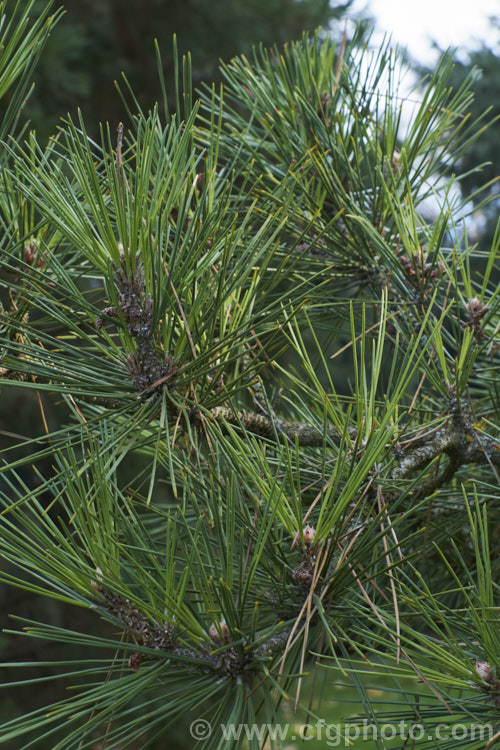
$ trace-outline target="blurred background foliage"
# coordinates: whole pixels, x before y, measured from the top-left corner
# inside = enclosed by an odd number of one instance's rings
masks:
[[[66,13],[49,40],[36,75],[36,88],[26,108],[26,113],[40,136],[47,136],[54,132],[59,118],[80,107],[89,126],[105,121],[115,124],[123,118],[123,105],[114,85],[124,74],[139,102],[148,109],[159,95],[159,82],[154,51],[155,38],[162,55],[164,78],[171,93],[174,87],[174,62],[172,52],[172,37],[177,35],[179,55],[191,54],[194,85],[219,80],[218,63],[240,53],[249,54],[254,46],[280,44],[300,37],[303,32],[338,21],[348,12],[354,0],[200,0],[65,0],[64,5]],[[46,2],[40,0],[40,10]]]
[[[500,185],[499,181],[500,149],[500,16],[490,18],[491,28],[496,32],[497,41],[493,48],[485,44],[468,49],[458,48],[454,54],[454,68],[450,77],[450,83],[456,88],[460,87],[473,70],[474,77],[474,100],[470,108],[470,112],[472,119],[483,115],[485,123],[495,119],[484,131],[481,137],[473,144],[454,166],[455,173],[460,176],[461,195],[470,198],[474,207],[488,195],[490,199],[489,205],[474,213],[474,230],[472,234],[479,246],[480,250],[486,253],[491,246],[496,230],[500,209]],[[433,72],[421,61],[416,61],[415,66],[421,74]],[[442,54],[443,50],[436,46],[437,50]],[[476,168],[482,164],[481,170]]]

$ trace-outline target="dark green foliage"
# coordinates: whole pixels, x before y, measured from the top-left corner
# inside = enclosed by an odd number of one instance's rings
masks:
[[[66,0],[64,17],[50,39],[36,77],[36,91],[26,111],[42,136],[48,136],[55,128],[60,117],[75,112],[78,106],[85,112],[87,126],[93,135],[98,134],[98,123],[108,120],[116,125],[123,117],[121,102],[114,88],[114,81],[121,81],[124,72],[142,105],[148,107],[157,96],[157,82],[152,43],[157,39],[165,64],[164,74],[172,94],[175,68],[171,62],[172,35],[177,34],[180,55],[190,53],[195,84],[217,78],[219,62],[242,52],[250,53],[253,45],[281,43],[299,36],[302,32],[341,18],[353,0],[330,2],[323,0],[167,0]],[[44,4],[39,0],[37,7]]]

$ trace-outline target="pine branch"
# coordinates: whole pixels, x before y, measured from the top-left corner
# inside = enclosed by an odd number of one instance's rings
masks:
[[[452,421],[452,426],[447,430],[439,431],[428,441],[414,448],[400,461],[399,465],[392,471],[392,479],[402,479],[423,468],[434,459],[444,454],[449,457],[451,465],[455,467],[455,472],[460,466],[477,463],[500,467],[500,452],[498,444],[493,440],[478,436],[471,425],[465,432],[460,427],[454,426]]]
[[[119,621],[125,632],[130,635],[136,644],[159,652],[159,658],[166,659],[172,658],[186,663],[186,668],[203,673],[211,672],[219,677],[234,679],[238,678],[250,680],[253,674],[260,669],[258,660],[279,652],[286,647],[293,626],[286,626],[278,633],[272,635],[254,649],[242,650],[232,646],[227,625],[221,622],[218,628],[213,624],[208,631],[214,645],[211,650],[180,645],[180,637],[173,626],[166,623],[160,626],[154,624],[128,599],[111,591],[98,582],[93,581],[92,586],[105,602],[101,607]],[[137,672],[145,655],[139,652],[131,655],[128,665]]]
[[[498,443],[488,438],[479,437],[472,426],[465,427],[452,421],[455,426],[438,432],[430,439],[414,448],[400,460],[399,465],[392,470],[392,479],[402,479],[423,468],[433,460],[444,453],[450,458],[450,466],[454,467],[453,471],[449,469],[433,480],[436,489],[451,479],[456,470],[464,465],[476,463],[500,467],[500,449]],[[296,439],[301,446],[319,447],[324,443],[325,439],[330,439],[336,446],[342,442],[342,436],[335,426],[328,425],[325,432],[308,423],[291,421],[243,410],[236,412],[224,405],[210,410],[210,416],[223,427],[224,423],[242,427],[253,434],[271,439],[277,435],[279,439],[294,444]],[[355,427],[347,427],[347,433],[352,440],[356,441],[358,434]]]
[[[338,446],[342,440],[342,434],[332,425],[328,425],[324,431],[311,424],[286,420],[277,417],[273,418],[245,410],[235,412],[228,407],[220,406],[210,410],[210,417],[223,427],[225,423],[236,426],[240,426],[249,432],[264,437],[272,439],[277,435],[279,439],[294,444],[296,439],[301,446],[321,446],[328,439]],[[351,439],[355,439],[358,431],[354,428],[348,426],[347,433]]]

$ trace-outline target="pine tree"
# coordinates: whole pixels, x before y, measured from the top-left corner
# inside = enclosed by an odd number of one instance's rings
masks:
[[[279,722],[280,704],[304,705],[303,686],[307,673],[343,675],[359,690],[360,710],[332,740],[345,746],[356,722],[404,724],[396,744],[379,733],[376,747],[482,748],[497,741],[500,698],[497,526],[500,403],[497,384],[499,323],[498,234],[481,278],[473,278],[467,232],[454,220],[461,208],[450,169],[484,127],[467,116],[472,99],[467,82],[456,91],[448,86],[452,62],[445,56],[419,99],[402,95],[397,51],[360,44],[361,30],[338,45],[325,33],[233,60],[222,68],[223,86],[192,95],[188,61],[183,62],[174,110],[169,112],[163,83],[158,104],[145,112],[127,90],[129,118],[117,131],[103,125],[98,142],[87,135],[84,115],[67,121],[44,148],[32,132],[12,136],[16,109],[4,120],[0,202],[2,254],[1,369],[5,399],[15,385],[61,402],[63,424],[4,450],[0,488],[3,582],[81,609],[102,623],[101,631],[33,620],[21,622],[19,634],[73,648],[75,656],[52,665],[70,686],[54,702],[2,723],[0,741],[24,748],[166,747],[174,727],[183,730],[185,747],[262,747],[268,737],[237,730]],[[32,66],[55,19],[45,14],[28,27],[28,9],[4,7],[0,93],[16,85],[14,102],[25,98]],[[379,706],[368,688],[392,679],[392,710]],[[325,721],[326,701],[305,706],[311,726]],[[435,221],[423,221],[422,206],[431,198],[440,207]],[[19,683],[38,691],[41,678],[28,676],[24,662]]]

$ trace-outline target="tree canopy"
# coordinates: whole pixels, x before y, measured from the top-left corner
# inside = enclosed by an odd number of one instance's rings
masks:
[[[253,46],[278,44],[299,37],[304,30],[312,30],[344,17],[353,0],[210,0],[106,0],[65,0],[63,17],[49,39],[36,76],[36,88],[26,111],[44,137],[54,131],[60,117],[81,107],[94,135],[98,134],[97,123],[107,121],[117,124],[123,117],[121,102],[114,88],[114,81],[120,82],[124,73],[141,103],[148,108],[158,95],[156,67],[153,45],[156,39],[162,54],[165,79],[169,88],[169,93],[173,94],[174,66],[172,60],[172,36],[177,35],[179,55],[190,54],[193,79],[196,84],[217,79],[219,60],[228,60],[237,53],[250,54]],[[45,5],[44,0],[37,0],[34,7],[40,11]]]

